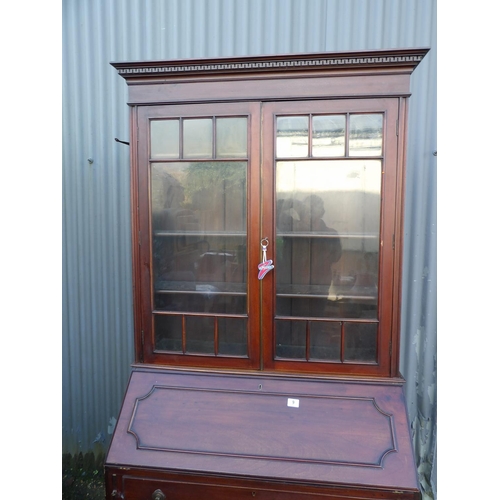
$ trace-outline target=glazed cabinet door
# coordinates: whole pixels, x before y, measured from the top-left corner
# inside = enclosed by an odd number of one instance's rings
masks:
[[[266,256],[274,261],[274,269],[263,280],[264,366],[272,370],[318,373],[329,372],[385,376],[389,374],[391,337],[393,326],[394,241],[398,199],[396,195],[398,178],[398,99],[369,99],[266,103],[263,109],[263,233],[270,241]]]
[[[138,137],[136,181],[138,194],[136,278],[140,284],[138,295],[141,362],[191,366],[254,369],[301,373],[391,376],[391,350],[396,328],[393,305],[397,302],[397,260],[395,256],[402,176],[398,154],[399,98],[384,98],[154,106],[140,107],[137,114]]]
[[[248,268],[257,266],[258,253],[259,189],[259,145],[260,105],[252,103],[216,105],[149,106],[139,108],[137,113],[138,139],[135,179],[137,186],[137,231],[136,279],[140,284],[136,303],[141,305],[137,315],[141,337],[139,348],[144,362],[211,367],[256,368],[259,364],[259,309],[257,281],[247,279]]]

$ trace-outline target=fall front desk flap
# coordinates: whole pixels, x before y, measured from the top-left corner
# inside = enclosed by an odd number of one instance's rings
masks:
[[[281,377],[199,373],[195,372],[137,369],[132,374],[106,462],[107,466],[138,467],[229,476],[250,477],[311,484],[355,484],[360,486],[418,491],[418,486],[402,386],[398,384],[369,383]]]

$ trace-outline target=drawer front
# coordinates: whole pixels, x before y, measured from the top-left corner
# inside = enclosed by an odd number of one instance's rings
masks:
[[[212,480],[206,482],[201,478],[196,482],[188,480],[160,479],[152,476],[142,477],[123,475],[122,480],[122,494],[111,496],[108,500],[232,500],[365,500],[418,500],[422,497],[415,492],[368,490],[362,491],[356,488],[343,487],[339,490],[333,491],[324,490],[320,487],[311,487],[274,484],[243,480],[226,484],[216,483]]]
[[[341,500],[347,498],[355,498],[361,500],[369,497],[347,497],[328,494],[281,491],[277,489],[239,486],[229,485],[218,485],[199,483],[184,483],[152,479],[144,479],[132,477],[123,477],[123,500],[250,500],[304,500],[312,498],[334,500]]]

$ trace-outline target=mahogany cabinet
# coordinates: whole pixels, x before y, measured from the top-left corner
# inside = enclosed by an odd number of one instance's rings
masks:
[[[136,360],[105,464],[107,497],[129,500],[262,498],[267,499],[420,499],[399,363],[401,271],[406,137],[410,75],[429,49],[396,50],[166,61],[112,63],[129,86],[135,333]]]

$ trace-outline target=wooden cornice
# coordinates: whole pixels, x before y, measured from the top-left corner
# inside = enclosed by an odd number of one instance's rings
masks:
[[[281,74],[290,72],[311,74],[329,72],[362,72],[374,69],[411,73],[430,49],[427,48],[401,49],[340,52],[308,53],[285,55],[274,55],[195,59],[184,59],[161,61],[111,62],[111,64],[128,83],[138,83],[142,81],[156,82],[179,78],[183,80],[204,77],[210,78],[227,76],[236,77],[241,74],[245,79],[251,75],[260,76]]]

